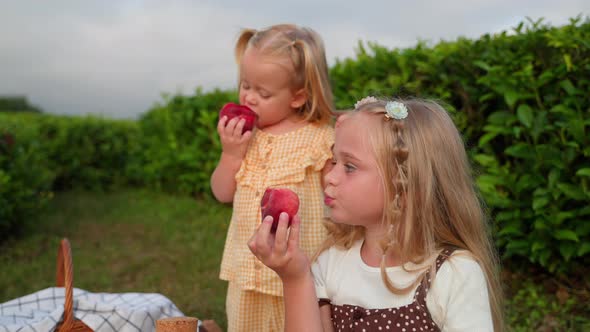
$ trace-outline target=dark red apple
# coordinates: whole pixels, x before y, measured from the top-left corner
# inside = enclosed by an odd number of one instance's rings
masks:
[[[251,109],[247,106],[233,103],[226,103],[220,111],[219,117],[228,116],[228,121],[235,117],[238,117],[245,120],[244,126],[242,130],[242,134],[253,129],[256,125],[258,120],[258,115]]]
[[[271,228],[272,233],[276,232],[278,226],[278,222],[281,212],[286,212],[289,216],[289,227],[293,217],[297,212],[299,207],[299,198],[297,194],[291,190],[286,188],[267,188],[265,191],[261,201],[261,207],[262,219],[269,215],[273,217],[273,224]]]

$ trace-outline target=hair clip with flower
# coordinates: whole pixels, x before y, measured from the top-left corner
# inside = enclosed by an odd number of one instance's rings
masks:
[[[408,110],[406,106],[402,103],[397,101],[388,101],[385,107],[386,112],[384,116],[388,119],[392,119],[401,120],[405,119],[408,115]]]
[[[355,103],[354,108],[355,110],[360,108],[362,106],[367,104],[379,102],[380,101],[376,98],[372,96],[368,96],[359,100]]]

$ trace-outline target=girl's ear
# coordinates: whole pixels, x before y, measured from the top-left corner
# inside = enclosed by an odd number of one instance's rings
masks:
[[[306,103],[307,99],[307,94],[303,88],[294,93],[291,103],[290,102],[290,107],[294,109],[298,109],[300,108]]]

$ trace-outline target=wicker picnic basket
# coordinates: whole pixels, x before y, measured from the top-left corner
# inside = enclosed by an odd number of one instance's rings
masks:
[[[65,299],[63,320],[58,323],[55,331],[60,332],[94,332],[88,326],[81,321],[75,318],[73,314],[73,265],[71,251],[71,247],[68,239],[64,237],[61,241],[57,257],[57,276],[56,274],[57,287],[65,287]]]

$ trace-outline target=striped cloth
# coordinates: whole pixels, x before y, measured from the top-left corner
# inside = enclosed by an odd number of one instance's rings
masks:
[[[326,232],[321,222],[326,214],[323,198],[321,172],[326,162],[331,156],[331,149],[334,139],[333,128],[329,125],[309,124],[294,131],[280,135],[275,135],[256,130],[240,169],[236,175],[237,188],[234,196],[232,217],[228,231],[221,265],[220,278],[234,283],[244,290],[250,290],[276,296],[282,296],[282,285],[276,273],[262,264],[248,249],[247,242],[261,222],[260,200],[267,187],[283,187],[291,189],[298,194],[300,201],[299,214],[301,218],[300,246],[308,256],[312,255],[326,236]]]
[[[161,318],[183,316],[182,312],[167,298],[161,294],[151,293],[92,293],[81,289],[73,288],[74,303],[73,308],[75,317],[79,319],[96,332],[112,332],[116,331],[127,332],[155,331],[155,321]],[[57,324],[62,318],[64,312],[65,292],[63,287],[52,287],[0,304],[0,332],[51,332],[55,330]]]

